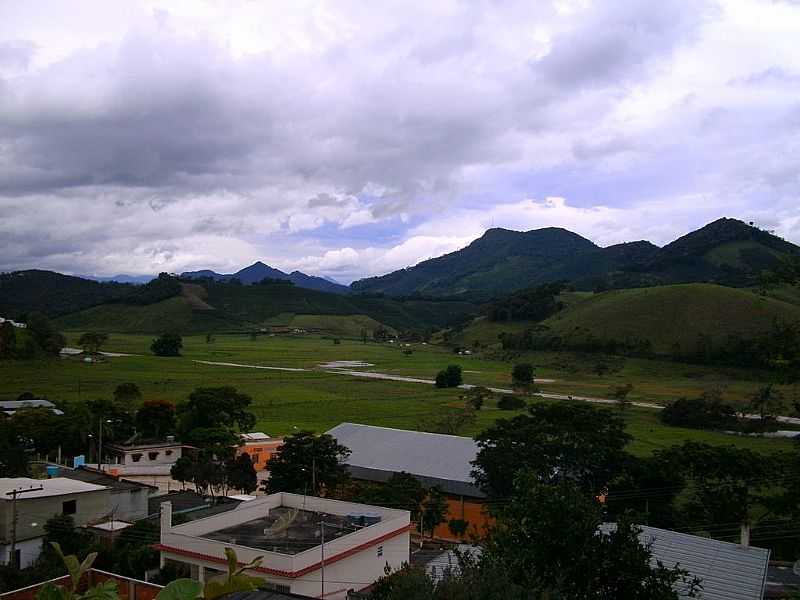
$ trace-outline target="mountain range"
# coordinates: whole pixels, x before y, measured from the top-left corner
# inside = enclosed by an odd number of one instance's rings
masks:
[[[578,290],[639,287],[680,283],[705,282],[737,287],[757,284],[763,271],[773,268],[786,256],[800,256],[800,247],[759,228],[735,219],[721,218],[662,247],[647,241],[638,241],[602,247],[577,234],[561,228],[547,228],[521,232],[493,227],[463,249],[381,276],[356,281],[350,287],[355,292],[401,295],[492,297],[548,282],[567,280]]]
[[[243,284],[248,285],[260,282],[266,278],[288,280],[298,287],[340,294],[346,294],[351,291],[348,287],[322,277],[308,275],[299,271],[294,271],[288,274],[282,271],[269,266],[258,260],[257,262],[232,274],[222,274],[209,270],[192,271],[181,273],[181,278],[188,279],[197,279],[208,278],[218,281],[233,279],[239,279]]]

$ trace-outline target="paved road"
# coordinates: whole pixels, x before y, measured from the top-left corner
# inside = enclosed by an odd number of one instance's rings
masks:
[[[322,368],[324,372],[365,378],[383,380],[434,385],[435,380],[368,371],[361,371],[337,368]],[[611,405],[619,404],[618,400],[614,399],[543,392],[533,394],[547,399],[580,401],[598,404]],[[194,360],[195,363],[210,365],[296,372],[308,371],[310,369],[251,365],[235,363]],[[646,402],[630,402],[631,406],[656,410],[664,409],[662,405]],[[800,425],[800,418],[784,416],[776,416],[778,422],[796,425]],[[488,387],[490,391],[503,394],[512,394],[515,390],[504,388]],[[536,379],[536,383],[547,384],[555,382],[557,380],[541,378]],[[750,419],[759,419],[759,415],[745,413],[744,417]],[[471,389],[478,386],[468,384],[462,384],[459,389]]]
[[[194,360],[191,362],[208,365],[246,368],[281,371],[296,372],[300,372],[307,371],[307,369],[301,368],[280,367],[252,365],[224,362],[218,362],[199,360]]]

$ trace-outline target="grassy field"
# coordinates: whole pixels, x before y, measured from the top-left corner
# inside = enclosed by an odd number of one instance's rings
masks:
[[[259,429],[276,436],[307,428],[321,432],[345,420],[399,428],[428,429],[434,421],[459,406],[460,390],[439,390],[429,385],[366,379],[320,371],[318,364],[333,360],[359,360],[375,364],[374,371],[432,378],[438,370],[451,363],[462,364],[466,383],[509,386],[509,362],[453,355],[442,348],[429,345],[415,345],[413,355],[406,356],[393,344],[363,343],[345,340],[335,346],[331,340],[313,336],[260,336],[254,341],[243,335],[220,335],[207,344],[204,336],[186,337],[183,357],[159,358],[149,355],[150,335],[111,335],[106,350],[138,354],[134,356],[111,358],[102,363],[89,364],[73,359],[0,363],[0,397],[11,398],[26,390],[54,399],[77,401],[110,396],[117,383],[136,382],[147,399],[162,399],[177,403],[198,386],[232,385],[252,396]],[[601,396],[613,381],[634,380],[636,397],[644,399],[701,390],[710,383],[711,371],[681,375],[680,366],[652,361],[625,360],[613,367],[620,370],[602,378],[579,368],[580,356],[542,354],[529,357],[539,366],[538,376],[560,379],[543,389],[578,394],[592,391]],[[735,444],[766,452],[789,449],[789,441],[743,438],[714,433],[666,427],[658,422],[656,410],[630,409],[624,413],[634,440],[630,449],[640,455],[692,438],[717,444]],[[472,436],[499,418],[515,415],[489,406],[480,411],[476,424],[462,433]],[[309,369],[300,373],[198,364],[195,360]],[[728,385],[739,393],[756,386],[758,382],[730,379]],[[69,341],[74,344],[78,334],[67,333]]]

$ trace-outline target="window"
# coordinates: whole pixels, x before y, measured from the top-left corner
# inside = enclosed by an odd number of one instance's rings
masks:
[[[168,457],[172,455],[173,453],[173,451],[171,450],[166,450],[165,453],[166,456]]]
[[[381,545],[377,547],[377,555],[378,557],[382,557],[383,555],[383,546]]]
[[[72,515],[76,514],[77,507],[75,498],[72,500],[64,501],[62,504],[62,515]]]
[[[142,454],[140,453],[135,453],[131,455],[133,462],[138,462],[141,460],[142,456]]]
[[[159,454],[159,452],[150,452],[149,451],[148,456],[149,461],[154,461],[158,458]]]

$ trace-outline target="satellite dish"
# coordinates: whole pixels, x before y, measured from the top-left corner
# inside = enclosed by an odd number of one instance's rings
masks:
[[[800,560],[797,560],[794,564],[792,569],[794,574],[798,576],[800,576]]]

